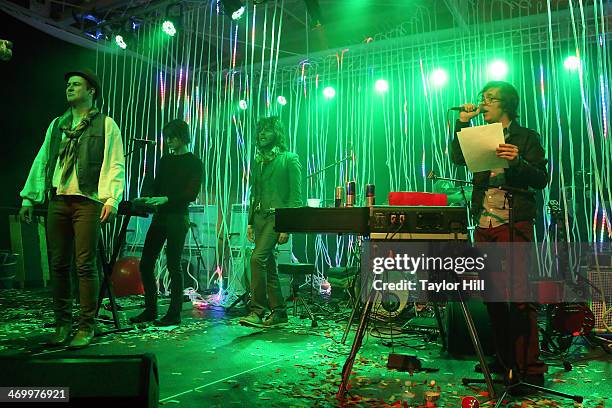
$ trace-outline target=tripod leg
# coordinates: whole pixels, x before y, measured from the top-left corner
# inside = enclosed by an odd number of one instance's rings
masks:
[[[335,398],[343,400],[348,388],[349,377],[357,354],[361,346],[366,329],[367,323],[373,306],[374,300],[375,292],[372,290],[364,307],[360,321],[349,356],[347,358],[343,367],[342,374],[342,380]]]
[[[249,295],[249,292],[245,292],[236,299],[230,306],[225,309],[226,311],[230,311],[235,307],[236,307],[238,303],[242,302],[246,304],[247,304],[247,300]]]
[[[356,299],[349,319],[349,320],[345,329],[341,340],[341,344],[345,344],[349,333],[358,309],[359,309],[359,303]]]
[[[433,306],[434,310],[434,314],[436,319],[440,335],[441,336],[442,350],[443,351],[447,350],[446,335],[443,325],[440,312],[438,303],[434,301]]]
[[[471,314],[460,292],[459,291],[459,296],[462,309],[474,348],[477,354],[487,388],[488,391],[491,398],[495,398],[495,393],[489,368],[485,361],[484,354]]]
[[[304,308],[312,323],[311,324],[312,327],[316,327],[318,326],[316,318],[306,303],[303,298],[299,297],[295,300],[300,302],[300,303]]]

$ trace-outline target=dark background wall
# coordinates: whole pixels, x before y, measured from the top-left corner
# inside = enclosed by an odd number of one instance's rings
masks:
[[[13,58],[8,62],[0,62],[1,89],[0,94],[0,132],[3,147],[1,152],[0,169],[0,188],[2,192],[0,199],[0,250],[10,248],[8,215],[16,212],[21,203],[19,194],[25,182],[30,167],[44,139],[46,130],[51,121],[66,109],[63,74],[71,69],[87,66],[95,69],[95,52],[57,39],[38,30],[0,11],[0,38],[13,41]]]

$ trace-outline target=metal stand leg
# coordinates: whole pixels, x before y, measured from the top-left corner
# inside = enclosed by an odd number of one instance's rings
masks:
[[[342,374],[342,380],[335,398],[343,400],[347,391],[349,379],[356,355],[361,346],[371,311],[373,307],[375,293],[372,289],[364,306],[359,325],[358,326],[352,347],[343,367]]]

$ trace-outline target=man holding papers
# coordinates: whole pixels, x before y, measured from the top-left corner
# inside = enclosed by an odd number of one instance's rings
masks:
[[[455,128],[455,137],[452,143],[451,158],[456,165],[466,165],[473,174],[474,187],[472,198],[472,213],[476,227],[474,237],[477,242],[508,242],[512,239],[516,242],[534,241],[533,227],[536,214],[536,203],[534,194],[512,193],[513,204],[514,232],[510,234],[509,221],[509,203],[505,192],[492,186],[505,186],[526,190],[540,190],[545,188],[549,180],[547,161],[538,133],[522,126],[516,121],[519,98],[516,90],[509,82],[493,81],[486,84],[480,93],[480,105],[464,104]],[[500,274],[499,285],[505,285],[508,302],[488,302],[487,307],[495,336],[497,359],[490,367],[493,372],[507,373],[513,369],[513,382],[520,377],[527,382],[542,385],[547,367],[539,358],[539,350],[537,324],[537,310],[535,305],[517,301],[521,294],[516,292],[526,289],[528,272],[524,263],[527,255],[513,254],[514,263],[511,274]],[[470,120],[483,113],[483,119],[489,125],[470,127]],[[528,388],[518,387],[511,390],[517,393],[529,392]]]

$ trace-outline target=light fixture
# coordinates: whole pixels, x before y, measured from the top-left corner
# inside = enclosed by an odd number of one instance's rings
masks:
[[[508,72],[508,66],[506,62],[502,60],[494,60],[489,66],[488,71],[491,78],[496,79],[504,79],[506,76]]]
[[[277,97],[277,101],[280,105],[285,106],[287,102],[285,97],[281,95]]]
[[[389,86],[387,81],[383,79],[378,79],[375,83],[375,87],[376,91],[380,93],[384,93],[388,91]]]
[[[336,92],[334,88],[330,86],[328,86],[323,89],[323,94],[326,99],[331,99],[335,97]]]
[[[440,68],[433,70],[430,75],[430,83],[435,87],[441,87],[445,85],[447,83],[448,79],[448,75],[446,71],[443,69]]]
[[[177,31],[172,21],[168,20],[165,20],[162,25],[162,29],[164,32],[165,33],[170,36],[174,36],[175,35]]]
[[[581,64],[580,60],[577,56],[573,55],[567,57],[564,61],[564,68],[570,71],[575,71],[579,69]]]
[[[115,38],[116,45],[125,50],[127,47],[127,45],[125,41],[124,40],[123,36],[120,35],[116,35]]]
[[[240,100],[238,105],[241,110],[246,110],[248,106],[247,102],[245,101],[247,100]]]
[[[232,20],[239,20],[243,15],[245,11],[245,7],[240,0],[218,0],[223,6],[224,13],[231,16]]]

